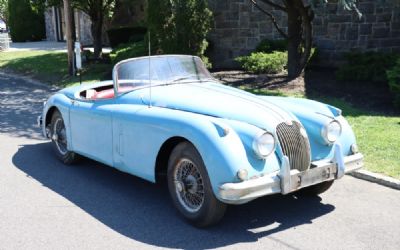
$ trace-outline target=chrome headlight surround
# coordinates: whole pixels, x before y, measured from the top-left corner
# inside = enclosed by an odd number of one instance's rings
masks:
[[[324,140],[327,144],[333,144],[340,136],[342,132],[342,127],[339,121],[335,120],[332,120],[323,127],[321,131],[321,135]]]
[[[253,145],[252,146],[254,151],[258,158],[263,159],[264,159],[273,152],[275,151],[276,146],[276,142],[275,138],[272,133],[268,132],[262,132],[255,137],[253,141]]]

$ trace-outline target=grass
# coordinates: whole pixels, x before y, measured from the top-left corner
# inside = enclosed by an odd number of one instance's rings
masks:
[[[330,104],[342,109],[344,115],[352,126],[355,133],[360,150],[365,155],[365,168],[374,172],[380,173],[400,179],[400,117],[371,112],[355,108],[348,103],[340,99],[313,95],[311,98]],[[80,78],[68,76],[67,67],[67,58],[66,53],[59,52],[39,51],[22,51],[18,52],[0,52],[0,69],[10,70],[20,74],[31,76],[36,79],[44,82],[57,85],[61,87],[78,84]],[[111,78],[111,64],[90,64],[85,66],[85,71],[83,75],[83,82],[89,82]],[[273,90],[242,88],[247,91],[260,95],[291,96],[308,98],[301,94],[286,93],[279,90]]]
[[[351,125],[355,133],[360,152],[364,153],[365,161],[365,168],[373,172],[380,173],[399,179],[400,179],[400,156],[399,152],[400,146],[400,116],[390,116],[382,114],[369,112],[365,110],[356,109],[347,103],[339,99],[325,98],[321,98],[321,101],[331,104],[343,110],[343,114]]]
[[[0,69],[7,70],[28,76],[30,76],[37,80],[62,87],[74,85],[79,83],[79,76],[74,76],[72,77],[68,75],[67,62],[67,54],[63,52],[42,51],[38,50],[36,51],[22,51],[0,52]],[[91,63],[93,64],[86,65],[83,71],[82,78],[83,82],[92,82],[102,80],[107,76],[110,75],[112,65],[100,63]]]

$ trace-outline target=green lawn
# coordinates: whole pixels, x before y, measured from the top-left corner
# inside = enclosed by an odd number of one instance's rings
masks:
[[[321,97],[314,94],[312,98],[335,106],[342,109],[344,115],[348,120],[352,126],[356,134],[359,147],[365,158],[366,169],[371,171],[385,174],[400,179],[400,116],[391,116],[354,108],[348,103],[337,98]],[[4,69],[11,70],[17,73],[31,76],[36,79],[48,83],[55,84],[59,86],[67,86],[79,83],[79,77],[69,77],[66,70],[67,60],[66,53],[42,51],[23,51],[21,52],[0,52],[0,69]],[[111,68],[111,64],[90,64],[85,70],[83,77],[84,82],[98,81],[104,79],[110,78]],[[247,91],[262,95],[273,95],[286,96],[287,94],[278,90],[271,91],[247,89],[243,88]],[[291,96],[304,97],[302,94],[290,94]]]
[[[360,150],[365,156],[365,168],[370,171],[387,175],[400,179],[400,116],[391,116],[383,114],[369,112],[367,111],[354,108],[347,103],[339,99],[327,98],[320,98],[318,99],[342,109],[344,115],[351,125],[356,135],[358,145]]]
[[[0,69],[6,70],[10,70],[17,73],[29,76],[31,76],[36,79],[43,82],[52,84],[63,87],[79,83],[79,77],[75,76],[71,78],[68,74],[67,63],[67,55],[63,52],[55,52],[43,51],[37,50],[39,51],[24,51],[4,52],[0,52]],[[107,75],[111,75],[111,65],[108,64],[94,63],[86,67],[83,72],[82,78],[84,82],[90,82],[102,80]]]

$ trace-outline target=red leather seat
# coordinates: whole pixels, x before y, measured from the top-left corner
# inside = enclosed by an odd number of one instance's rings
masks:
[[[95,93],[91,99],[109,99],[114,98],[115,95],[114,90],[112,87],[111,89],[101,90],[103,91],[95,92]],[[119,93],[123,93],[134,89],[134,87],[130,86],[128,87],[122,87],[119,89]]]
[[[114,98],[114,89],[106,89],[108,90],[104,90],[96,93],[93,99],[109,99]]]

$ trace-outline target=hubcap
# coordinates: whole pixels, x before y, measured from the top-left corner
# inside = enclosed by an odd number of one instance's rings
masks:
[[[57,148],[59,152],[63,155],[64,155],[68,152],[67,149],[67,143],[65,127],[62,119],[60,118],[58,118],[55,122],[53,128],[53,133],[52,137],[51,137]]]
[[[178,200],[183,207],[189,212],[197,212],[201,207],[204,201],[204,186],[202,177],[196,165],[191,161],[187,159],[181,159],[178,163],[174,171],[174,178],[175,188]]]

